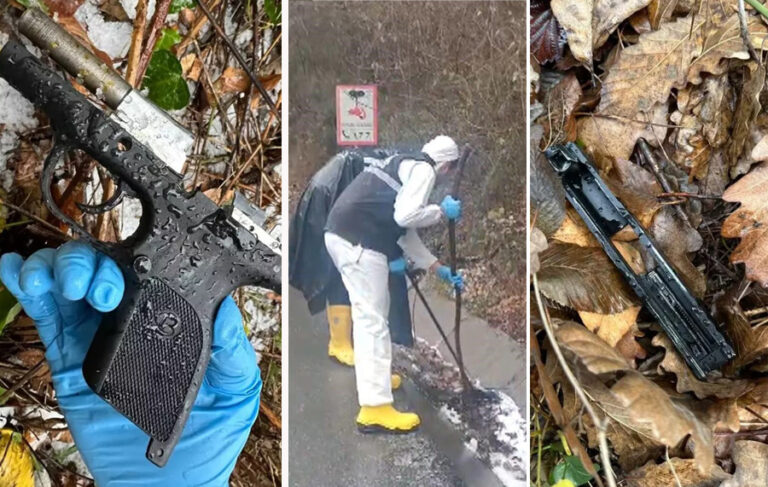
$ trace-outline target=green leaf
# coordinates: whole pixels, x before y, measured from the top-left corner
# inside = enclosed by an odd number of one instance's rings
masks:
[[[164,28],[162,32],[161,37],[156,44],[154,51],[165,50],[169,50],[175,45],[181,42],[182,38],[176,29],[170,28]]]
[[[0,290],[0,335],[2,334],[7,325],[13,321],[22,309],[20,304],[16,299],[6,288],[2,287]]]
[[[569,480],[578,487],[587,483],[592,479],[592,475],[587,472],[579,458],[574,455],[567,456],[554,467],[550,473],[549,484],[555,484],[562,480]]]
[[[17,0],[20,4],[28,8],[38,8],[44,12],[44,13],[49,14],[50,10],[44,1],[40,0]]]
[[[189,102],[190,96],[189,90],[182,74],[182,66],[176,57],[169,50],[160,50],[153,53],[143,81],[143,86],[149,90],[149,98],[164,110],[177,110],[186,107]]]
[[[169,9],[169,13],[177,13],[186,8],[191,8],[195,7],[197,3],[196,0],[172,0]]]
[[[264,10],[270,22],[275,25],[279,25],[281,21],[281,3],[278,2],[278,0],[264,0]]]

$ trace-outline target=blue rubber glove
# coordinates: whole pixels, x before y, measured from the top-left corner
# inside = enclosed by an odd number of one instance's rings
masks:
[[[442,201],[440,205],[443,212],[447,219],[452,220],[458,220],[461,216],[461,201],[456,199],[449,195],[447,195]]]
[[[405,273],[407,266],[407,261],[402,257],[389,262],[390,273],[394,274],[401,275]]]
[[[463,278],[460,272],[456,274],[457,275],[452,274],[450,267],[444,265],[437,267],[436,273],[442,280],[461,290],[463,289],[464,285]]]
[[[215,320],[211,360],[181,439],[165,467],[160,469],[145,458],[149,437],[89,389],[82,375],[82,362],[104,312],[114,309],[123,297],[124,285],[122,274],[114,262],[82,242],[69,242],[57,249],[42,249],[24,261],[18,254],[4,254],[0,260],[0,278],[7,288],[19,301],[30,318],[34,320],[44,346],[60,407],[68,423],[76,444],[97,485],[102,486],[226,486],[258,412],[261,387],[261,378],[254,351],[245,335],[240,311],[231,297],[224,299]]]

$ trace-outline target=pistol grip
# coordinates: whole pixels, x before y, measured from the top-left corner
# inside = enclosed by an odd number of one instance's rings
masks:
[[[161,280],[153,277],[138,283],[126,283],[127,294],[118,308],[105,315],[83,363],[83,372],[86,382],[101,397],[148,434],[151,438],[146,457],[158,466],[164,466],[179,438],[202,381],[210,354],[213,310],[207,310],[204,317],[184,298]]]

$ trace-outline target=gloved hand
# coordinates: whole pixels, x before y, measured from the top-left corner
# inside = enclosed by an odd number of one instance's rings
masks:
[[[404,257],[399,258],[389,262],[390,273],[395,274],[401,275],[405,273],[407,267],[407,263]]]
[[[456,274],[457,275],[452,274],[450,267],[442,265],[437,268],[436,273],[442,280],[461,290],[463,289],[463,278],[460,272]]]
[[[447,219],[452,220],[458,220],[461,216],[461,201],[456,199],[449,195],[447,195],[442,201],[440,205],[443,212]]]
[[[25,261],[17,254],[4,254],[0,260],[0,279],[21,304],[26,312],[36,323],[51,371],[56,394],[77,446],[97,485],[144,486],[225,486],[257,416],[262,382],[254,351],[245,335],[240,312],[231,296],[221,303],[214,325],[212,354],[207,371],[180,441],[165,467],[158,468],[144,457],[150,437],[90,390],[82,375],[82,362],[104,312],[114,309],[123,298],[124,278],[115,262],[80,242],[69,242],[56,249],[44,249],[36,252]]]

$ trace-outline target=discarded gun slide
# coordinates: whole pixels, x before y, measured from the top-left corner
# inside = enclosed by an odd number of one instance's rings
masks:
[[[25,97],[46,113],[55,134],[55,143],[45,163],[41,179],[44,202],[53,214],[96,248],[116,261],[126,280],[125,297],[116,310],[106,315],[91,344],[83,366],[84,379],[96,393],[150,436],[147,458],[158,466],[165,465],[179,439],[204,376],[210,355],[213,322],[219,303],[238,286],[252,285],[281,292],[281,258],[277,252],[231,216],[200,192],[185,192],[181,175],[170,168],[148,148],[74,89],[70,83],[46,67],[18,42],[11,40],[0,50],[0,75]],[[116,182],[117,191],[113,200],[98,206],[78,205],[84,213],[100,213],[112,209],[125,194],[141,201],[142,213],[138,229],[132,236],[118,243],[102,242],[95,238],[56,204],[51,187],[56,166],[75,148],[92,157],[108,171]]]
[[[687,288],[637,220],[610,191],[586,156],[574,143],[549,147],[545,153],[551,165],[560,178],[568,200],[579,214],[617,268],[653,315],[670,338],[675,347],[698,378],[703,380],[710,371],[716,370],[736,356],[734,350],[718,329],[713,320]],[[611,242],[611,237],[627,226],[633,230],[655,266],[644,274],[636,274]]]

